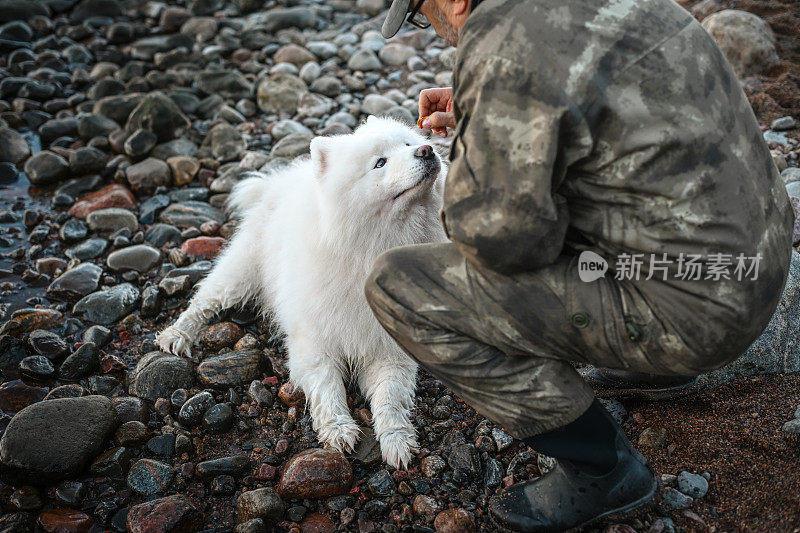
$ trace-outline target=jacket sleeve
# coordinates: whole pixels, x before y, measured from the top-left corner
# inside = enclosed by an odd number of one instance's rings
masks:
[[[568,212],[565,198],[555,192],[563,179],[566,170],[559,156],[559,139],[564,134],[565,116],[573,109],[562,90],[550,88],[540,80],[548,78],[547,71],[531,73],[506,57],[491,56],[466,60],[454,73],[454,111],[458,122],[449,157],[451,162],[446,181],[442,219],[447,234],[468,260],[498,272],[511,273],[528,270],[555,262],[562,248],[568,223]]]

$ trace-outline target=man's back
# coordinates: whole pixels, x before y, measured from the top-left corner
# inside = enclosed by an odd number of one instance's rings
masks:
[[[482,99],[474,94],[488,91],[469,81],[485,65],[507,61],[514,77],[529,76],[529,81],[496,80],[510,88],[500,99],[509,111],[476,113],[471,104],[467,124],[508,115],[513,123],[514,108],[522,112],[520,123],[529,122],[536,128],[536,115],[524,115],[526,109],[540,109],[549,119],[539,135],[504,158],[520,157],[528,164],[550,159],[552,182],[531,182],[530,188],[566,201],[569,220],[562,254],[591,249],[609,260],[613,272],[620,253],[641,261],[640,281],[649,276],[651,258],[661,262],[651,275],[664,283],[630,283],[630,290],[638,290],[677,327],[712,349],[724,340],[697,327],[697,312],[741,324],[741,337],[753,337],[773,312],[774,293],[783,285],[788,270],[793,216],[787,195],[738,80],[711,38],[687,12],[669,0],[588,0],[567,2],[555,0],[485,0],[470,16],[459,37],[459,59],[454,76],[456,119],[461,119],[461,101]],[[454,153],[464,151],[472,169],[482,164],[468,137],[457,141]],[[700,279],[687,279],[685,260],[699,254]],[[735,270],[740,253],[750,268],[759,253],[758,275]],[[453,183],[445,202],[458,202],[463,187]],[[494,138],[502,139],[503,120],[480,129],[501,128]],[[513,144],[519,125],[504,132]],[[520,172],[508,180],[525,180],[530,173]],[[488,155],[489,167],[481,170],[491,175],[495,161]],[[502,175],[490,187],[504,186]],[[483,149],[490,153],[495,148],[490,141]],[[547,135],[558,138],[556,145],[547,141]],[[685,307],[693,306],[696,313],[686,313]],[[717,273],[727,271],[728,280]]]

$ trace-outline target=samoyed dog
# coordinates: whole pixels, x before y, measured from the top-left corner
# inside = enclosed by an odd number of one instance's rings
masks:
[[[240,219],[239,227],[209,273],[199,284],[189,306],[174,324],[156,336],[163,350],[188,357],[195,341],[215,312],[254,300],[281,330],[287,349],[291,383],[304,391],[318,440],[340,451],[352,451],[361,433],[347,405],[346,380],[356,383],[370,404],[375,432],[385,461],[395,468],[406,468],[418,446],[410,416],[415,392],[417,366],[384,331],[367,304],[363,287],[376,257],[396,246],[447,241],[439,219],[446,170],[445,163],[420,133],[393,119],[370,116],[353,134],[314,138],[310,146],[311,158],[297,159],[287,167],[241,181],[230,194],[229,206]]]

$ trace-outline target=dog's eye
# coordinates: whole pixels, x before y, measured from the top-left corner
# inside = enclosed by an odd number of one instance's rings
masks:
[[[377,162],[376,163],[374,168],[380,168],[384,166],[386,164],[387,160],[386,158],[379,158]]]

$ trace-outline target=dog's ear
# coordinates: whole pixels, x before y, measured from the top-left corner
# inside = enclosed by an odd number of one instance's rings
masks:
[[[319,179],[323,178],[328,168],[330,159],[330,155],[332,151],[332,139],[329,137],[318,136],[313,139],[310,144],[310,151],[315,177]]]

